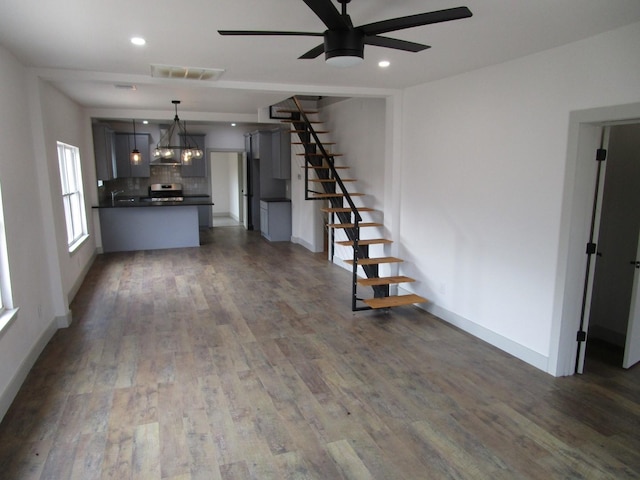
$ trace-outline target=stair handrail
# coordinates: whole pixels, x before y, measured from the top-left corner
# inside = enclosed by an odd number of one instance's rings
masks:
[[[311,133],[316,145],[320,150],[324,159],[328,164],[332,174],[344,196],[354,217],[354,227],[355,237],[353,241],[352,289],[352,311],[364,309],[356,306],[359,299],[357,293],[357,272],[359,263],[358,260],[360,233],[359,235],[359,223],[363,220],[339,175],[334,165],[333,157],[328,154],[323,144],[320,140],[297,97],[293,96],[292,98],[298,110],[308,132]]]
[[[355,228],[358,228],[358,224],[362,219],[353,201],[334,166],[333,157],[328,154],[303,109],[296,96],[293,96],[292,98],[297,108],[306,127],[314,139],[316,146],[319,147],[323,157],[329,165],[331,172],[344,196],[344,197],[353,213],[355,218]]]

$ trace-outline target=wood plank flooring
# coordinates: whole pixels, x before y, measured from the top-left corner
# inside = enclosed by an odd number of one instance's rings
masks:
[[[626,372],[602,360],[588,360],[586,375],[557,379],[539,371],[411,306],[385,312],[350,312],[350,273],[293,244],[265,242],[259,235],[233,226],[204,231],[201,248],[102,255],[97,259],[72,305],[74,321],[70,328],[58,331],[39,359],[0,426],[0,479],[169,479],[173,480],[298,479],[547,479],[558,478],[615,479],[640,478],[640,367]]]

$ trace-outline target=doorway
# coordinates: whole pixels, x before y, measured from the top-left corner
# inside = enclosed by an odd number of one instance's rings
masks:
[[[634,281],[638,275],[636,266],[640,225],[640,123],[636,124],[616,125],[609,127],[606,168],[599,227],[587,336],[588,340],[586,361],[588,366],[589,358],[594,354],[603,361],[620,366],[630,367],[635,362],[633,352],[635,346],[629,337],[630,323],[634,318],[635,301],[633,303]]]
[[[236,151],[211,151],[209,157],[211,177],[210,184],[213,206],[211,210],[212,217],[210,222],[213,227],[220,226],[238,226],[244,223],[243,189],[244,161],[243,163],[244,152]]]
[[[600,162],[595,161],[595,152],[600,147],[603,128],[608,125],[640,123],[640,103],[628,104],[574,111],[570,113],[561,216],[560,222],[559,253],[557,260],[555,298],[554,302],[551,341],[547,371],[555,376],[573,375],[580,362],[576,346],[580,342],[577,334],[581,329],[581,315],[582,301],[585,288],[588,284],[584,278],[589,256],[585,254],[585,246],[589,239],[595,183],[597,174],[597,166]],[[585,305],[588,310],[590,304],[590,299]],[[584,318],[589,321],[588,311]],[[595,261],[591,261],[592,267],[595,267]],[[594,276],[591,270],[591,283]]]

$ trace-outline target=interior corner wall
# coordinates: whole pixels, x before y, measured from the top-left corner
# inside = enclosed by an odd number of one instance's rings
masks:
[[[382,214],[385,208],[385,154],[386,102],[384,98],[350,98],[322,108],[321,115],[324,123],[323,127],[330,132],[328,139],[336,144],[331,146],[331,150],[342,155],[336,158],[336,164],[350,167],[344,173],[340,172],[341,177],[355,179],[357,182],[345,184],[350,193],[364,193],[362,197],[353,197],[354,204],[375,209],[374,213],[363,213],[363,221],[385,223]],[[334,263],[346,269],[352,268],[342,260],[352,258],[353,253],[350,247],[336,245],[334,252]],[[388,235],[379,230],[383,227],[361,228],[361,239],[382,237]],[[336,240],[346,239],[344,232],[336,230]],[[378,255],[374,250],[378,246],[372,246],[372,254]]]
[[[622,105],[639,101],[640,55],[640,23],[635,24],[547,51],[458,76],[409,88],[404,91],[402,132],[403,136],[399,254],[404,260],[401,272],[418,280],[409,288],[431,300],[430,309],[449,321],[537,367],[555,375],[558,371],[549,357],[558,357],[550,348],[558,344],[558,309],[554,295],[561,277],[567,283],[584,281],[564,276],[558,269],[567,253],[558,242],[568,227],[561,222],[568,148],[569,117],[572,111],[610,105]]]
[[[0,46],[0,110],[4,113],[0,118],[0,143],[2,150],[0,157],[0,179],[2,190],[8,258],[14,308],[19,308],[17,318],[0,333],[0,417],[4,416],[29,370],[56,329],[55,316],[47,255],[47,243],[56,240],[47,237],[43,225],[43,213],[38,185],[39,167],[33,146],[32,126],[30,118],[29,85],[28,72],[18,60]]]
[[[45,214],[50,214],[53,221],[51,234],[55,239],[60,279],[64,296],[68,306],[83,279],[96,254],[96,242],[93,221],[92,202],[97,188],[91,128],[91,121],[82,108],[48,83],[40,82],[40,99],[42,114],[42,127],[44,134],[45,158],[38,159],[42,170],[47,172],[48,187],[42,188],[42,193],[50,195],[47,204],[51,210]],[[71,254],[68,249],[65,215],[61,197],[61,187],[59,173],[57,146],[58,141],[78,147],[80,154],[89,238]]]

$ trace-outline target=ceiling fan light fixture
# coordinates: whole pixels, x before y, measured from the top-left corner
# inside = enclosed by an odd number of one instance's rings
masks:
[[[362,63],[364,56],[364,35],[361,31],[355,30],[328,30],[324,32],[324,42],[325,60],[327,64],[340,67],[350,67]]]
[[[340,55],[332,56],[330,57],[327,53],[326,58],[326,63],[332,66],[341,67],[350,67],[358,65],[363,62],[363,57],[355,55]]]

